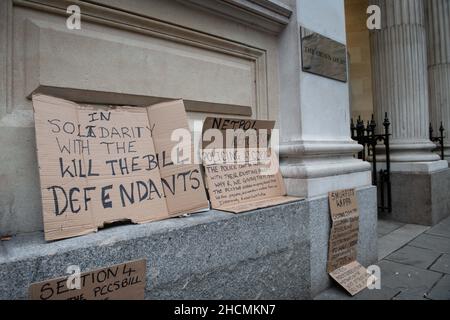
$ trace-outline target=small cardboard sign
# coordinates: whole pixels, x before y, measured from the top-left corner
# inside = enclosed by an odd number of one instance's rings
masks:
[[[43,95],[33,95],[37,149],[40,177],[45,237],[47,241],[82,235],[96,231],[105,224],[125,220],[130,220],[135,223],[145,223],[194,212],[208,208],[208,203],[199,165],[181,164],[171,157],[179,155],[172,152],[177,143],[171,140],[172,131],[179,129],[190,129],[182,100],[168,102],[146,107],[112,107],[84,106],[65,100]]]
[[[330,272],[343,266],[357,259],[357,248],[359,225],[359,217],[357,201],[355,194],[355,190],[351,189],[334,192],[329,192],[329,201],[332,224],[330,235],[328,261],[327,271]]]
[[[367,272],[366,268],[359,264],[356,260],[329,273],[331,277],[343,287],[347,291],[353,296],[367,288],[369,278],[371,277]]]
[[[203,127],[203,162],[205,169],[206,181],[212,208],[235,213],[239,213],[300,200],[298,198],[286,196],[284,184],[279,168],[277,156],[272,152],[268,146],[271,131],[275,125],[274,121],[215,118],[206,118]]]
[[[81,273],[78,278],[74,275],[31,284],[29,288],[29,299],[32,300],[143,300],[146,286],[146,260],[138,260],[124,263],[92,271]],[[79,284],[79,289],[73,286]],[[69,286],[74,288],[69,289]]]
[[[367,282],[369,275],[364,267],[357,262],[357,249],[359,226],[359,215],[355,189],[348,189],[346,190],[335,191],[329,193],[329,200],[330,212],[332,224],[330,234],[328,256],[327,271],[333,279],[334,279],[342,286],[353,296],[362,290],[367,287]]]

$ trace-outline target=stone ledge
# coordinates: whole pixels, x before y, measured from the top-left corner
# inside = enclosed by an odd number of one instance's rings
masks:
[[[214,210],[189,216],[140,225],[128,225],[109,228],[81,237],[46,243],[42,232],[19,235],[8,241],[0,242],[0,299],[26,299],[28,288],[31,283],[62,276],[69,265],[79,265],[82,271],[90,270],[141,258],[147,259],[147,276],[146,299],[307,299],[330,286],[331,282],[326,270],[330,221],[327,195],[318,198],[295,202],[236,215]],[[377,261],[377,230],[376,187],[357,188],[360,213],[360,231],[358,245],[358,260],[365,266]]]
[[[300,262],[309,260],[308,204],[305,200],[288,204],[237,215],[216,211],[196,214],[189,217],[177,218],[141,225],[131,225],[109,228],[86,236],[45,243],[42,232],[16,236],[12,240],[0,243],[0,299],[26,298],[29,284],[35,282],[64,275],[68,265],[77,264],[85,271],[140,258],[147,258],[147,281],[146,298],[190,298],[194,299],[219,298],[247,299],[266,298],[309,298],[309,265]]]
[[[284,3],[272,0],[210,0],[187,0],[182,1],[178,0],[184,4],[190,4],[203,9],[208,10],[229,18],[254,27],[261,30],[272,33],[277,34],[281,32],[285,28],[289,22],[292,14],[292,9]]]

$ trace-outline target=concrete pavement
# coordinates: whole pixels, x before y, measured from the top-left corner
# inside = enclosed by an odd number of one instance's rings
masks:
[[[378,253],[379,261],[377,265],[381,268],[381,290],[371,290],[367,289],[352,297],[337,285],[319,294],[314,300],[446,300],[450,300],[450,217],[433,227],[428,227],[417,225],[404,224],[380,219],[378,226]]]

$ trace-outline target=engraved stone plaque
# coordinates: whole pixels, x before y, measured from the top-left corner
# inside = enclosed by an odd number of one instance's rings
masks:
[[[321,35],[305,28],[301,28],[302,65],[302,71],[311,73],[333,79],[344,82],[347,82],[347,61],[346,46],[343,44]]]

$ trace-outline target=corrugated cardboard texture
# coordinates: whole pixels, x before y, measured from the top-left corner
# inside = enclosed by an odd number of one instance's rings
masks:
[[[282,176],[280,172],[276,155],[267,148],[271,130],[275,126],[275,121],[246,120],[218,118],[207,118],[203,126],[203,157],[205,169],[206,181],[211,203],[211,207],[219,210],[239,213],[299,200],[293,197],[287,197]],[[239,130],[238,137],[257,137],[255,141],[251,142],[246,139],[244,143],[238,143],[230,144],[227,129]],[[261,147],[261,138],[266,144]],[[208,135],[208,130],[212,130],[212,134]],[[214,135],[213,141],[207,141]]]
[[[331,277],[336,280],[339,284],[353,296],[367,287],[367,282],[369,275],[364,267],[357,262],[357,249],[359,226],[359,213],[355,189],[348,189],[346,190],[335,191],[329,193],[329,200],[330,212],[332,223],[330,234],[327,270]]]
[[[354,261],[337,269],[329,273],[332,278],[337,282],[348,292],[353,296],[367,288],[368,281],[370,276],[369,275],[364,267],[356,261]]]
[[[29,290],[29,296],[30,300],[143,300],[146,286],[146,260],[138,260],[108,267],[88,272],[81,273],[78,278],[80,287],[79,289],[68,289],[67,277],[63,277],[37,283],[31,284]],[[70,281],[69,285],[73,285],[75,276],[72,275]]]
[[[170,142],[172,130],[188,126],[183,101],[174,101],[148,107],[112,107],[82,106],[72,102],[44,95],[33,95],[33,104],[35,115],[35,125],[43,210],[45,239],[52,240],[87,234],[95,231],[106,223],[125,220],[130,220],[135,223],[143,223],[208,208],[205,190],[198,165],[175,165],[171,159],[171,148],[174,144]]]

